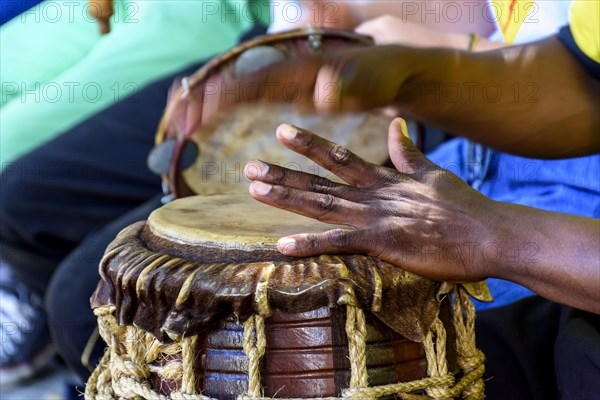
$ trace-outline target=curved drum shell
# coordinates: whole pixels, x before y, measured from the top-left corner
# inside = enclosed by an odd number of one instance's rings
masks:
[[[276,311],[266,321],[267,350],[262,364],[261,379],[266,396],[286,398],[315,398],[340,395],[341,390],[349,386],[350,368],[345,324],[346,312],[344,307],[330,308],[324,307],[314,311],[292,314]],[[198,336],[195,370],[196,374],[197,390],[205,395],[225,400],[235,400],[237,396],[247,390],[248,361],[242,348],[244,330],[242,325],[231,321],[225,321],[218,328]],[[427,364],[422,343],[409,341],[367,313],[367,363],[369,382],[372,386],[416,380],[427,377]],[[163,380],[155,375],[153,381],[154,389],[165,395],[180,389],[180,382]],[[454,332],[450,323],[450,310],[445,301],[440,311],[440,316],[447,329],[449,343],[453,343]],[[449,365],[455,369],[455,348],[450,346],[447,353]]]

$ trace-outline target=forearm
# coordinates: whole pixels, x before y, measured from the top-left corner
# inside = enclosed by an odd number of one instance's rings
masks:
[[[512,281],[527,287],[536,293],[550,300],[600,314],[600,220],[556,213],[513,204],[496,203],[499,211],[493,227],[490,242],[482,246],[481,259],[484,275]]]
[[[517,46],[476,54],[452,50],[432,49],[401,51],[397,54],[399,68],[405,71],[408,62],[412,71],[400,88],[398,102],[404,115],[465,136],[499,150],[525,156],[540,158],[556,158],[578,156],[600,151],[600,91],[597,83],[592,82],[584,70],[556,38],[522,46]]]

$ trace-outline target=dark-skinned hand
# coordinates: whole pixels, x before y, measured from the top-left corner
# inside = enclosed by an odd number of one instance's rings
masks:
[[[308,232],[282,238],[278,242],[278,251],[291,256],[306,256],[342,253],[367,254],[397,265],[409,271],[434,279],[448,281],[476,281],[486,277],[486,267],[481,252],[486,243],[493,240],[493,225],[497,214],[496,203],[477,192],[456,176],[431,162],[410,141],[404,121],[396,118],[389,127],[389,153],[396,169],[387,168],[369,163],[344,148],[305,130],[286,124],[279,126],[277,133],[278,140],[286,147],[309,158],[339,177],[348,184],[338,183],[310,174],[258,161],[251,161],[245,168],[246,177],[253,181],[250,187],[250,194],[259,201],[331,224],[346,225],[348,229],[336,229],[317,234]]]
[[[406,59],[415,49],[398,46],[374,46],[347,49],[315,55],[304,56],[273,64],[254,73],[237,77],[227,76],[217,86],[209,85],[205,91],[195,90],[185,95],[179,89],[181,84],[176,82],[170,94],[166,113],[166,125],[171,132],[178,132],[188,135],[201,124],[207,123],[219,115],[228,115],[238,104],[271,103],[293,103],[298,109],[308,112],[356,112],[384,108],[393,109],[393,116],[398,115],[399,94],[401,86],[417,66],[417,63],[411,63]]]
[[[267,102],[290,102],[307,111],[330,112],[342,111],[356,112],[397,105],[400,89],[417,66],[408,62],[407,58],[415,49],[398,46],[372,46],[374,47],[356,48],[334,51],[319,55],[307,56],[274,64],[253,74],[244,76],[232,81],[225,81],[222,89],[228,93],[237,93],[237,95],[227,95],[215,94],[222,107],[226,108],[238,103],[262,101]]]

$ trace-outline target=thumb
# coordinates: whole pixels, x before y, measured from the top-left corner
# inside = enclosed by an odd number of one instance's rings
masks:
[[[209,102],[204,100],[204,94],[203,90],[196,90],[190,89],[190,92],[184,95],[184,91],[179,80],[176,80],[168,92],[167,103],[164,119],[166,125],[172,134],[182,134],[187,138],[198,126],[202,121],[206,119],[208,113],[204,109]]]
[[[392,162],[398,171],[407,174],[413,174],[429,168],[434,164],[415,146],[410,138],[406,122],[400,118],[395,118],[390,125],[388,133],[388,145],[390,157]]]
[[[386,25],[386,21],[384,17],[380,17],[368,20],[362,23],[355,28],[355,32],[359,34],[371,37],[377,45],[390,44],[394,44],[394,41],[389,33],[391,27]]]
[[[363,22],[354,29],[356,33],[368,36],[376,36],[373,34],[379,31],[378,27],[377,20],[372,19],[364,22]]]

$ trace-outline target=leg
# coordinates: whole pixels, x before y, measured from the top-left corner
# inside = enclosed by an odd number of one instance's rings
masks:
[[[160,179],[147,170],[145,159],[153,144],[154,133],[166,101],[166,93],[172,82],[173,76],[149,86],[130,98],[104,111],[6,167],[0,176],[2,187],[0,194],[0,259],[5,269],[7,264],[16,277],[0,285],[0,333],[4,341],[0,354],[0,371],[3,377],[1,384],[8,384],[31,375],[48,360],[46,349],[50,341],[41,304],[41,297],[54,271],[63,258],[94,230],[140,205],[159,191]],[[192,67],[182,73],[189,73],[198,67]]]
[[[593,314],[565,307],[565,311],[562,316],[561,323],[554,351],[556,362],[556,376],[561,399],[570,400],[579,400],[596,399],[600,397],[600,315]]]
[[[512,304],[480,312],[476,321],[477,344],[486,355],[486,372],[484,377],[486,385],[486,398],[492,400],[510,399],[515,400],[545,400],[557,398],[556,377],[555,379],[553,350],[562,306],[535,296],[518,301]]]
[[[0,9],[20,8],[22,13],[8,22],[0,28],[0,46],[2,53],[0,60],[0,80],[2,84],[2,95],[0,99],[0,106],[4,106],[12,101],[22,102],[26,101],[33,102],[34,98],[32,92],[36,85],[44,85],[83,58],[100,39],[94,21],[83,12],[87,4],[86,0],[79,0],[66,3],[54,1],[25,1],[17,7],[10,3],[21,3],[13,0],[8,2],[1,1]],[[26,2],[30,7],[22,9]],[[53,96],[51,90],[48,95]]]
[[[536,296],[501,307],[480,312],[476,324],[478,346],[486,353],[486,397],[491,400],[502,399],[554,399],[585,400],[598,398],[600,391],[600,316],[548,301]]]
[[[63,261],[52,278],[46,296],[46,306],[51,336],[57,347],[59,353],[71,369],[85,382],[89,376],[90,371],[82,364],[81,360],[84,349],[97,324],[96,319],[90,308],[89,300],[99,281],[98,265],[102,257],[104,250],[122,229],[135,222],[146,219],[153,210],[161,206],[160,196],[154,198],[109,224],[98,232],[91,235],[73,252]],[[89,366],[94,367],[105,349],[101,338],[91,353]]]
[[[222,19],[220,12],[207,14],[204,1],[150,1],[128,0],[116,3],[113,31],[108,35],[99,37],[97,25],[87,14],[86,2],[65,5],[55,1],[52,8],[61,13],[61,18],[53,24],[44,19],[46,3],[39,4],[23,23],[20,19],[13,22],[21,28],[21,35],[11,35],[13,39],[27,42],[26,48],[31,48],[35,42],[44,49],[40,52],[17,50],[16,58],[3,54],[2,82],[10,84],[10,92],[14,98],[3,107],[3,115],[0,121],[0,162],[7,162],[49,139],[129,95],[138,91],[153,80],[172,74],[188,65],[217,54],[236,44],[241,34],[252,26],[248,18],[231,16]],[[50,36],[49,41],[31,40],[32,36],[22,34],[24,25],[33,25],[40,38]],[[75,54],[61,57],[53,53],[58,44],[67,49],[73,48]],[[217,0],[213,6],[235,10],[227,1]],[[75,44],[90,35],[94,41],[80,45]],[[18,93],[24,84],[28,87],[28,92]],[[40,70],[53,72],[40,77]],[[38,68],[40,61],[49,68]],[[70,21],[69,11],[77,17]],[[61,30],[70,35],[60,37]],[[31,54],[35,55],[35,61],[31,62]],[[62,62],[63,57],[70,61]]]
[[[154,142],[154,134],[165,104],[167,91],[175,77],[171,76],[151,85],[131,97],[109,108],[6,167],[1,175],[2,185],[0,208],[0,255],[30,287],[42,292],[59,262],[91,232],[141,204],[160,190],[160,179],[146,168],[146,157]],[[198,68],[194,66],[181,72],[188,73]]]

